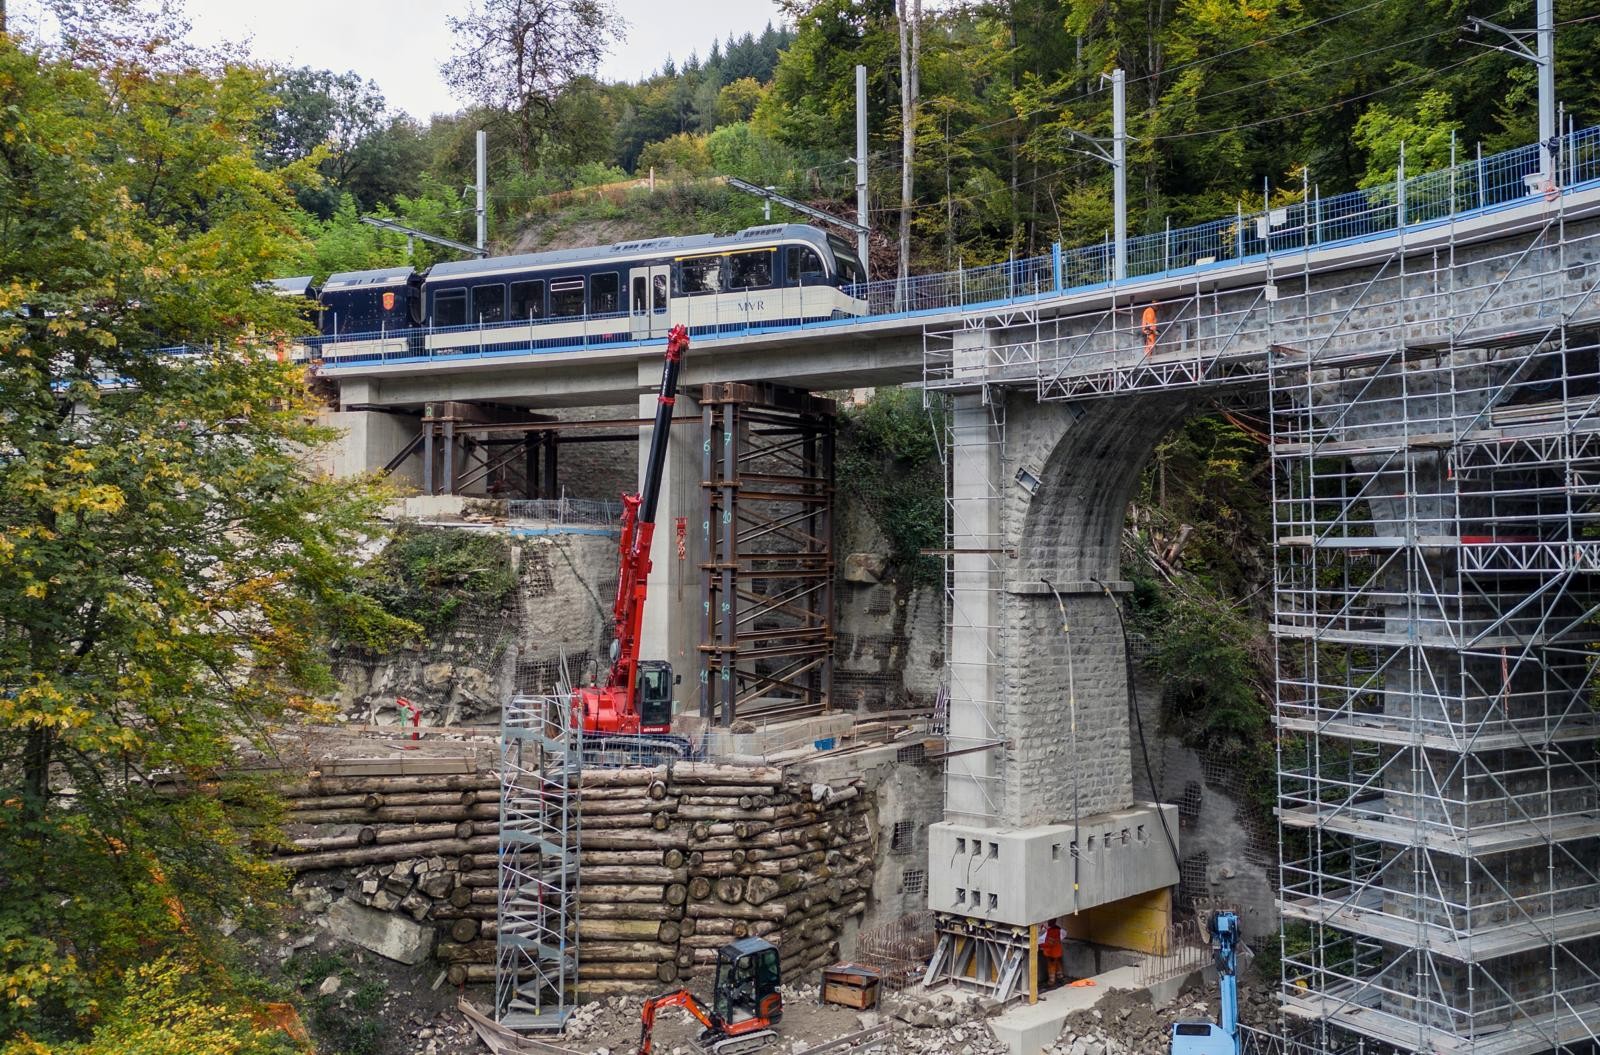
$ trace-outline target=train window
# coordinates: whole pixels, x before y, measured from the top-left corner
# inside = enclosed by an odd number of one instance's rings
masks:
[[[555,317],[574,317],[584,314],[584,297],[585,281],[582,277],[555,280],[550,283],[550,316]]]
[[[653,311],[658,314],[666,313],[668,300],[668,287],[667,276],[659,273],[653,277],[652,282],[653,291],[652,295],[653,301]]]
[[[473,318],[480,324],[497,323],[505,318],[505,285],[501,283],[475,286],[472,291]]]
[[[615,272],[603,272],[592,275],[589,280],[590,290],[590,313],[594,315],[615,314],[619,309],[619,292],[620,284],[619,275]]]
[[[510,284],[510,318],[520,320],[542,318],[544,314],[545,284],[543,280],[514,282]]]
[[[720,293],[724,289],[723,257],[704,257],[679,262],[679,287],[682,294],[691,296]]]
[[[453,289],[436,291],[433,296],[433,325],[437,327],[457,326],[466,324],[467,318],[467,298],[466,289]]]
[[[632,290],[631,301],[633,315],[644,315],[648,313],[649,309],[647,301],[647,279],[643,275],[632,278]]]
[[[767,288],[772,285],[773,257],[773,250],[759,250],[750,252],[736,253],[729,256],[731,289],[756,289]]]
[[[804,246],[791,246],[786,248],[786,261],[787,281],[788,285],[816,285],[825,283],[825,274],[821,258],[814,249]]]

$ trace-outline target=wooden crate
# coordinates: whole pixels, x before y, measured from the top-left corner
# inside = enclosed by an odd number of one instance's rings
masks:
[[[862,1010],[875,1007],[878,996],[880,977],[878,970],[854,963],[842,962],[823,968],[822,989],[822,1001]]]

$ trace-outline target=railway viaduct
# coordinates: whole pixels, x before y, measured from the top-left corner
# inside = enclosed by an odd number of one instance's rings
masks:
[[[929,899],[949,938],[929,971],[1005,979],[1036,923],[1118,905],[1176,883],[1174,807],[1134,802],[1125,644],[1116,619],[1121,525],[1141,467],[1164,434],[1203,405],[1244,397],[1266,407],[1272,424],[1281,908],[1298,939],[1286,946],[1281,997],[1286,1011],[1316,1024],[1326,1051],[1363,1037],[1410,1051],[1533,1053],[1593,1042],[1600,1024],[1600,782],[1593,669],[1600,602],[1600,302],[1600,189],[1588,183],[1334,243],[1303,237],[1298,246],[1134,280],[946,308],[696,341],[683,378],[688,390],[733,382],[798,393],[915,382],[944,397],[949,704],[946,820],[930,836]],[[641,418],[652,410],[660,350],[648,345],[413,362],[328,364],[323,375],[338,386],[349,468],[380,467],[410,440],[417,421],[397,414],[448,401],[539,409],[639,401]],[[672,561],[669,531],[658,533],[649,652],[694,671],[705,618],[701,590],[679,580],[717,555],[690,531],[691,560]],[[710,523],[701,484],[725,419],[687,399],[680,415],[703,420],[674,430],[663,517]]]

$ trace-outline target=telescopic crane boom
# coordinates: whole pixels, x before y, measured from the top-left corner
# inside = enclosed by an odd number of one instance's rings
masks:
[[[679,324],[669,332],[655,417],[640,491],[624,495],[619,550],[619,579],[613,607],[613,638],[607,683],[577,689],[584,734],[614,735],[665,734],[670,731],[674,677],[668,662],[639,660],[640,636],[651,567],[650,553],[682,358],[690,344],[687,328]]]

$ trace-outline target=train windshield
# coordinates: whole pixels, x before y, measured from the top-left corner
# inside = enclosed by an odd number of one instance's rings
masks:
[[[863,282],[862,267],[854,249],[837,236],[829,235],[828,241],[836,260],[841,284],[848,285]]]

